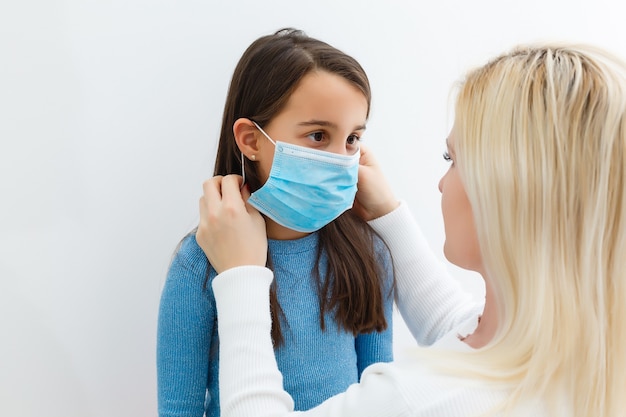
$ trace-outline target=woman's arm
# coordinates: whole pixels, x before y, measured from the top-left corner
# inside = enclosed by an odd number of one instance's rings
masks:
[[[463,322],[479,315],[482,310],[482,304],[476,302],[471,295],[463,290],[457,281],[450,276],[445,266],[433,253],[408,207],[405,203],[401,203],[395,210],[383,216],[370,221],[370,225],[386,242],[392,255],[396,279],[396,301],[403,318],[416,340],[423,345],[430,345]]]
[[[272,272],[265,267],[253,266],[242,266],[225,271],[213,280],[213,286],[218,314],[218,331],[220,342],[220,367],[219,371],[221,416],[245,416],[282,415],[294,408],[293,400],[288,393],[283,390],[282,375],[278,369],[271,339],[271,317],[269,309],[269,287],[273,278]]]
[[[292,398],[283,390],[282,376],[276,365],[270,333],[271,323],[268,294],[273,275],[268,268],[256,266],[243,266],[227,270],[219,275],[213,282],[218,314],[218,327],[220,342],[220,400],[222,417],[286,417],[300,415],[315,417],[327,416],[396,417],[410,415],[403,387],[397,383],[394,373],[380,367],[390,364],[375,365],[366,371],[360,384],[354,384],[344,393],[331,398],[315,408],[305,412],[294,412]]]

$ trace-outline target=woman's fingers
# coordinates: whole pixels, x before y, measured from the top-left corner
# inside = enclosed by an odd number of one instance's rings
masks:
[[[372,152],[365,146],[361,146],[361,153],[359,171],[359,177],[358,190],[355,199],[353,209],[355,213],[367,221],[380,217],[394,210],[399,204],[392,191],[385,177]]]
[[[203,187],[203,195],[200,200],[200,220],[196,236],[197,241],[212,265],[218,273],[233,267],[245,265],[265,265],[267,250],[267,242],[264,219],[254,208],[245,204],[250,192],[240,190],[242,178],[236,175],[229,175],[222,177],[214,177],[204,182]]]

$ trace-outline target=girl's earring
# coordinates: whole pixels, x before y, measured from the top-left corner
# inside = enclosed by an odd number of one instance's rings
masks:
[[[256,159],[256,155],[254,154],[252,154],[250,158],[251,160],[255,161]]]

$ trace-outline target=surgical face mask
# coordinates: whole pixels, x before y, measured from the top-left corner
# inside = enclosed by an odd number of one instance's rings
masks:
[[[358,171],[360,155],[360,150],[353,155],[347,156],[272,140],[267,133],[255,123],[260,132],[275,145],[275,152],[269,177],[265,184],[251,195],[248,202],[259,211],[280,225],[296,231],[309,233],[320,229],[331,222],[352,206],[357,189]]]

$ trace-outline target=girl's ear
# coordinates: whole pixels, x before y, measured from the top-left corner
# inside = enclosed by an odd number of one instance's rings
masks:
[[[254,160],[259,152],[257,141],[258,130],[252,121],[246,118],[238,118],[233,125],[233,131],[236,143],[240,151],[250,160]]]

